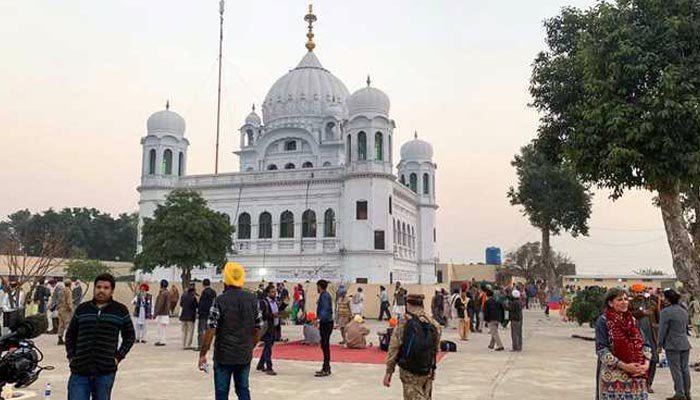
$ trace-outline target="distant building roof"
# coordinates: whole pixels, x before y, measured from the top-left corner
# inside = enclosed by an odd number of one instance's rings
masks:
[[[662,275],[648,275],[626,274],[615,275],[613,274],[578,274],[574,275],[564,275],[563,278],[566,279],[570,279],[574,278],[579,279],[616,279],[637,280],[641,280],[645,279],[650,280],[676,280],[677,278],[674,274]]]

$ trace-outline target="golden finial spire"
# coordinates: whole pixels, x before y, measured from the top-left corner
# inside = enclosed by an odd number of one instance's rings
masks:
[[[313,40],[314,36],[313,29],[313,23],[318,20],[316,16],[313,12],[312,4],[309,4],[308,9],[308,14],[304,16],[304,20],[308,22],[308,32],[306,35],[308,39],[305,46],[309,52],[313,51],[315,47],[315,44]]]

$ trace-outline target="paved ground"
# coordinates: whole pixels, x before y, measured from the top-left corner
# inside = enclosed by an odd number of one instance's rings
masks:
[[[440,363],[433,397],[438,400],[461,399],[487,400],[492,399],[593,399],[595,387],[595,357],[592,342],[571,338],[572,333],[592,336],[592,330],[561,323],[557,318],[548,319],[539,311],[525,311],[524,348],[522,353],[494,352],[487,350],[488,338],[487,334],[476,334],[465,344],[459,343],[458,352],[449,355]],[[113,394],[115,399],[145,400],[168,399],[213,399],[213,377],[196,370],[196,352],[180,350],[180,326],[175,322],[168,329],[168,347],[156,348],[152,343],[136,345],[121,366]],[[321,367],[317,363],[277,361],[275,365],[279,376],[271,377],[255,372],[251,373],[252,397],[273,396],[286,400],[315,399],[315,395],[339,395],[349,399],[368,400],[401,399],[400,383],[397,375],[392,389],[381,387],[383,367],[378,365],[348,364],[333,364],[333,377],[321,379],[313,377],[313,372]],[[43,335],[37,342],[45,351],[47,363],[55,365],[57,370],[43,372],[39,380],[31,389],[39,392],[48,381],[53,385],[55,399],[66,399],[65,388],[68,372],[63,349],[55,344],[55,336]],[[656,392],[651,399],[663,399],[672,394],[672,383],[668,369],[661,369],[657,375]],[[285,327],[285,334],[293,340],[301,335],[299,327]],[[444,336],[456,339],[456,330],[448,329]],[[510,344],[509,333],[502,331],[503,343]],[[692,393],[700,399],[700,380]],[[373,331],[380,327],[378,322],[369,322]],[[700,355],[696,351],[690,360],[700,360]],[[339,341],[339,332],[334,332],[333,341]],[[149,334],[155,334],[155,326],[151,326]],[[699,374],[693,372],[693,379],[700,379]]]

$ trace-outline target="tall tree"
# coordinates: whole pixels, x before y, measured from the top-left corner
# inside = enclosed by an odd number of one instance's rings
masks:
[[[529,282],[536,280],[538,278],[545,278],[542,273],[543,271],[541,261],[541,246],[539,242],[528,242],[519,247],[517,250],[509,252],[506,257],[512,262],[507,267],[514,275],[523,277]]]
[[[521,149],[521,153],[516,156],[512,164],[516,169],[516,173],[518,177],[518,185],[509,189],[508,194],[511,204],[521,206],[523,214],[527,216],[530,223],[541,231],[541,264],[546,274],[549,284],[559,288],[560,283],[557,279],[556,268],[551,252],[550,235],[559,235],[562,230],[569,232],[572,236],[587,235],[588,230],[587,222],[591,212],[591,194],[588,190],[578,179],[574,171],[565,164],[548,159],[541,148],[532,143]]]
[[[700,20],[700,2],[696,0],[618,0],[614,2],[604,1],[585,11],[568,7],[557,16],[545,22],[548,49],[535,58],[530,90],[536,107],[542,114],[538,138],[551,152],[570,163],[583,180],[611,190],[613,199],[619,198],[627,189],[640,188],[656,193],[664,224],[676,274],[692,293],[700,296],[700,232],[697,213],[689,205],[700,205],[697,184],[700,180]]]
[[[187,287],[191,279],[191,270],[196,267],[202,268],[209,264],[220,266],[225,262],[227,253],[231,251],[233,229],[228,215],[208,209],[206,202],[197,192],[186,190],[174,190],[167,197],[165,203],[158,206],[154,213],[154,218],[145,218],[141,238],[142,251],[135,257],[135,268],[149,273],[157,267],[167,267],[176,266],[180,268],[183,287]]]

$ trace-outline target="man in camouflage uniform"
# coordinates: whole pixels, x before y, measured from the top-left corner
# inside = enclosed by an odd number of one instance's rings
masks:
[[[406,298],[406,313],[405,318],[402,318],[392,335],[386,360],[386,372],[383,383],[388,388],[391,384],[391,379],[399,360],[399,354],[403,344],[404,332],[407,320],[411,318],[419,318],[421,321],[431,323],[435,328],[437,333],[434,344],[436,355],[439,348],[441,328],[438,323],[425,313],[423,303],[424,295],[420,294],[409,294]],[[400,379],[403,385],[404,400],[430,400],[432,397],[432,383],[435,377],[434,371],[425,376],[417,375],[400,368]]]

